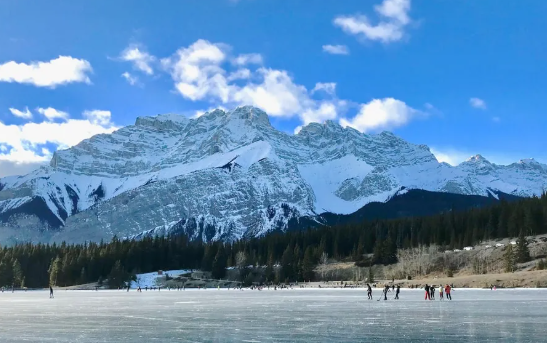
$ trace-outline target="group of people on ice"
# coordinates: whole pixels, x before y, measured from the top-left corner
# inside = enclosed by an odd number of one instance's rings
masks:
[[[387,297],[387,293],[393,291],[395,294],[394,299],[397,300],[399,299],[400,289],[400,285],[384,285],[382,292],[384,300],[388,300]],[[453,287],[447,284],[445,286],[439,285],[439,300],[444,300],[446,294],[446,299],[452,300],[451,293]],[[430,285],[426,284],[424,287],[425,293],[425,300],[435,300],[435,285]],[[367,283],[367,296],[369,300],[373,299],[372,293],[372,289],[371,285]],[[381,298],[377,299],[380,300]]]
[[[385,285],[384,289],[383,287],[383,292],[384,300],[388,300],[387,297],[387,293],[391,291],[395,293],[394,299],[397,300],[399,299],[400,287],[400,285],[394,286],[396,285],[388,286],[390,285]],[[371,285],[368,283],[366,284],[367,288],[367,295],[369,300],[373,300],[372,293],[372,289]]]
[[[446,294],[446,298],[450,300],[452,300],[451,293],[452,288],[450,285],[446,284],[445,286],[439,285],[439,300],[444,300],[444,294]],[[423,300],[435,300],[435,285],[431,285],[426,284],[424,288],[425,292],[425,299]]]

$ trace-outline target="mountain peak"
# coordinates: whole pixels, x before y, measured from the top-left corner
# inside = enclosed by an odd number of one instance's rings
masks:
[[[160,129],[179,129],[187,125],[190,119],[183,115],[171,113],[165,114],[159,114],[155,116],[143,116],[137,117],[135,122],[135,126],[143,126],[154,127]]]
[[[231,112],[232,116],[236,116],[239,118],[247,120],[261,124],[271,126],[267,113],[260,109],[252,106],[242,106],[237,108]]]
[[[308,216],[312,218],[323,212],[350,214],[370,202],[382,202],[409,189],[417,189],[489,196],[491,190],[521,196],[539,194],[547,185],[547,167],[529,159],[507,166],[497,166],[478,154],[457,167],[439,164],[427,146],[413,144],[389,132],[367,134],[331,121],[307,124],[297,136],[284,134],[272,128],[265,112],[251,105],[228,110],[216,109],[193,119],[181,115],[169,114],[138,118],[136,124],[119,129],[111,134],[97,135],[69,149],[55,152],[50,166],[18,178],[0,179],[2,198],[0,202],[0,234],[22,240],[21,231],[36,237],[32,229],[47,229],[48,225],[36,227],[36,221],[26,220],[23,216],[54,218],[49,225],[58,225],[61,230],[52,239],[62,241],[109,239],[113,234],[126,237],[139,234],[144,230],[167,229],[174,223],[184,221],[184,230],[193,239],[238,239],[267,233],[272,230],[287,229],[292,218]],[[50,239],[45,235],[39,239]]]
[[[472,156],[466,160],[466,162],[473,163],[486,163],[490,164],[490,162],[485,158],[482,155],[478,154],[473,156]]]
[[[240,106],[231,111],[227,111],[220,109],[216,109],[212,111],[205,113],[196,120],[203,121],[217,121],[215,120],[229,121],[237,119],[244,120],[249,123],[253,123],[260,126],[264,126],[271,127],[268,115],[262,110],[258,108],[251,106]]]

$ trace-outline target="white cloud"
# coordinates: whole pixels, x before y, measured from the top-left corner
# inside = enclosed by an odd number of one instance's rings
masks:
[[[138,83],[138,77],[134,76],[128,72],[124,72],[124,73],[120,75],[131,85],[137,85]]]
[[[323,51],[332,54],[345,55],[349,55],[349,50],[347,46],[343,45],[323,45],[322,47]]]
[[[46,87],[55,88],[56,86],[76,82],[92,83],[87,74],[92,72],[91,64],[87,61],[82,59],[78,59],[68,56],[60,56],[56,59],[53,59],[47,62],[32,62],[29,64],[12,61],[0,64],[0,82],[13,82],[34,85],[38,87]]]
[[[152,75],[154,72],[151,65],[156,59],[155,57],[149,54],[145,51],[141,51],[138,46],[132,45],[127,48],[121,53],[120,58],[121,60],[133,63],[134,68],[143,72],[148,75]]]
[[[99,115],[97,120],[69,119],[64,122],[55,122],[47,121],[39,123],[28,123],[21,125],[6,125],[0,121],[0,148],[0,172],[1,176],[26,172],[37,166],[46,162],[51,158],[51,153],[44,145],[51,145],[58,149],[64,149],[77,144],[83,140],[97,134],[104,133],[110,133],[118,129],[114,124]]]
[[[346,33],[354,35],[362,39],[375,40],[380,41],[384,43],[388,43],[401,40],[404,36],[404,29],[411,21],[408,15],[411,5],[410,0],[385,0],[379,5],[373,7],[381,19],[376,25],[372,24],[366,15],[338,16],[333,21],[334,25],[341,27]]]
[[[293,132],[294,132],[295,135],[299,133],[303,127],[304,126],[300,125],[296,127]]]
[[[469,158],[473,155],[472,153],[450,148],[438,148],[430,147],[430,150],[435,156],[438,161],[447,163],[453,166],[456,166]]]
[[[199,40],[189,46],[180,48],[172,57],[162,59],[161,63],[165,71],[169,72],[174,82],[175,89],[185,98],[194,101],[208,101],[214,106],[234,107],[244,105],[251,105],[262,109],[273,117],[290,118],[299,117],[303,124],[328,120],[336,120],[347,108],[349,102],[336,97],[336,83],[317,83],[313,89],[309,90],[304,86],[295,82],[287,71],[262,67],[228,69],[234,60],[230,56],[231,47],[221,43],[212,43],[205,40]],[[375,100],[361,106],[361,113],[351,120],[343,120],[345,124],[365,130],[373,130],[381,128],[394,128],[405,124],[420,112],[411,108],[399,100],[389,98],[381,100]],[[321,97],[317,98],[318,92],[323,93]],[[201,110],[196,115],[202,115]]]
[[[375,99],[366,104],[362,104],[359,112],[353,119],[341,119],[339,123],[343,126],[350,126],[362,132],[376,131],[390,129],[402,126],[408,123],[412,118],[421,113],[407,105],[403,102],[399,100],[391,98],[385,98],[383,99]]]
[[[88,121],[94,125],[103,126],[107,126],[110,124],[111,120],[111,113],[110,111],[102,110],[87,110],[82,113],[83,117],[88,119]]]
[[[239,69],[234,72],[230,73],[228,77],[227,76],[227,81],[241,80],[248,79],[251,77],[251,72],[249,69],[243,68],[244,69]]]
[[[312,89],[311,94],[313,94],[316,92],[322,91],[330,95],[333,95],[334,97],[336,90],[336,83],[316,83],[314,88]]]
[[[501,120],[501,118],[496,116],[494,117],[492,117],[492,121],[496,123],[499,123]]]
[[[474,97],[469,99],[469,102],[472,107],[485,110],[487,108],[486,105],[485,101],[479,98]]]
[[[235,89],[232,94],[232,98],[236,103],[256,106],[262,109],[272,116],[283,117],[291,117],[305,110],[305,109],[313,106],[313,101],[309,98],[308,93],[305,87],[294,83],[286,71],[272,69],[260,68],[256,74],[262,78],[262,82],[257,84],[253,83],[249,83],[240,89]]]
[[[241,54],[231,60],[233,64],[241,66],[249,64],[256,64],[260,65],[264,62],[263,61],[262,55],[256,53],[252,53],[248,54]]]
[[[39,162],[30,162],[20,163],[4,160],[3,161],[0,156],[0,178],[2,177],[14,175],[24,175],[36,169],[42,165],[46,164],[47,160]]]
[[[161,60],[162,65],[170,72],[172,77],[175,82],[175,87],[183,97],[193,101],[201,100],[209,96],[219,99],[224,103],[229,101],[229,88],[225,75],[225,70],[219,66],[226,60],[226,56],[223,44],[213,44],[204,40],[199,40],[186,48],[180,48],[172,57]]]
[[[308,109],[301,115],[304,125],[314,122],[319,122],[319,123],[323,122],[327,120],[333,120],[337,118],[337,107],[334,103],[328,102],[324,102],[316,109]]]
[[[9,111],[14,115],[20,118],[25,119],[30,119],[32,118],[32,114],[29,110],[27,106],[24,111],[19,110],[14,108],[9,108]]]
[[[63,111],[57,110],[51,107],[47,107],[49,108],[37,108],[37,112],[41,114],[46,117],[49,121],[53,121],[56,119],[66,120],[70,117],[68,113]]]

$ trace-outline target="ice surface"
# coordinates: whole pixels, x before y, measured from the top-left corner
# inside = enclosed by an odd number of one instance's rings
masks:
[[[514,290],[470,290],[456,289],[453,293],[453,301],[424,301],[422,290],[401,290],[401,301],[392,300],[391,292],[388,301],[377,301],[381,291],[374,290],[374,300],[368,301],[364,289],[330,290],[309,289],[250,291],[206,289],[206,290],[125,292],[121,291],[55,291],[55,299],[49,299],[48,292],[37,291],[33,292],[0,293],[0,341],[7,342],[327,342],[543,342],[547,336],[547,289]]]

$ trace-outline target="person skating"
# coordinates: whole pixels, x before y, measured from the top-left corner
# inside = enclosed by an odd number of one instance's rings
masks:
[[[439,300],[443,300],[444,299],[443,288],[442,283],[439,288]]]
[[[430,290],[430,296],[431,300],[434,300],[435,298],[435,286],[433,285],[431,285]]]
[[[451,295],[451,286],[447,284],[446,283],[445,289],[446,297],[448,300],[452,300]]]
[[[372,289],[370,285],[370,284],[367,283],[367,295],[369,300],[372,300]]]
[[[387,298],[387,294],[390,290],[389,284],[388,286],[387,284],[384,289],[384,300],[388,300]]]
[[[424,288],[425,292],[425,299],[423,300],[431,300],[430,293],[430,287],[427,283]]]
[[[51,285],[50,284],[49,290],[50,288],[50,298],[54,298],[53,291],[53,289]]]
[[[397,285],[396,290],[396,292],[395,299],[399,300],[400,286],[401,285]]]

